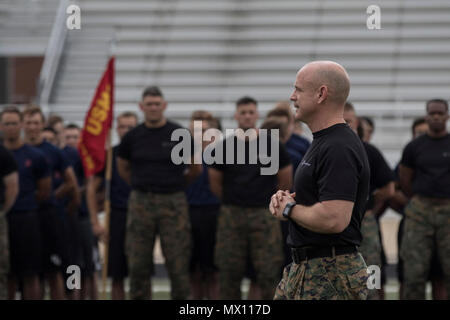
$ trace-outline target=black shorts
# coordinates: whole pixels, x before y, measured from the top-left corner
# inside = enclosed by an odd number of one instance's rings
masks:
[[[80,240],[79,231],[80,227],[78,217],[75,215],[68,214],[66,211],[66,219],[64,219],[64,233],[65,235],[64,240],[67,244],[67,253],[66,258],[63,262],[64,270],[70,265],[80,265]]]
[[[67,253],[64,257],[63,262],[63,275],[64,283],[66,283],[68,279],[72,274],[67,272],[69,266],[73,265],[77,266],[81,265],[80,259],[79,238],[79,225],[78,216],[69,214],[65,210],[66,217],[64,220],[64,227],[63,225],[64,233],[64,240],[67,246]],[[70,292],[71,290],[66,287],[66,291]]]
[[[432,255],[429,274],[428,275],[428,280],[439,280],[444,278],[444,273],[440,262],[436,250],[435,250]],[[403,269],[404,263],[399,253],[400,253],[401,244],[403,235],[405,218],[402,219],[399,225],[398,232],[398,259],[397,270],[398,280],[401,284],[404,278],[403,273]]]
[[[218,270],[214,264],[214,251],[216,240],[217,219],[219,213],[220,205],[213,205],[195,206],[191,205],[189,209],[192,233],[193,245],[190,264],[190,271],[193,272],[197,269],[199,269],[203,272],[213,272]]]
[[[94,244],[94,238],[91,225],[89,218],[81,218],[78,223],[79,238],[78,247],[78,257],[79,265],[81,270],[82,276],[90,276],[94,273],[95,269],[94,258],[94,250],[93,252]]]
[[[108,276],[116,280],[124,279],[128,275],[127,260],[125,254],[125,246],[126,224],[126,220],[127,208],[117,208],[111,207],[110,228],[109,232],[110,236],[109,241],[108,268]]]
[[[38,213],[40,224],[40,228],[42,236],[42,247],[43,271],[47,273],[63,271],[64,262],[67,261],[67,241],[65,238],[65,228],[63,218],[62,216],[63,212],[59,212],[60,209],[50,204],[45,204],[39,208]]]
[[[247,258],[245,275],[244,276],[252,281],[256,281],[256,274],[252,260],[251,261],[251,256],[250,251],[248,251]]]
[[[42,272],[42,240],[38,215],[37,211],[27,211],[23,212],[9,212],[7,218],[8,222],[9,238],[10,262],[10,274],[20,278],[38,275]]]

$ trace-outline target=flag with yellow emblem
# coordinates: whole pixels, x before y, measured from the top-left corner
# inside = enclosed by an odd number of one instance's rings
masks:
[[[79,152],[82,160],[85,176],[89,177],[103,170],[105,165],[106,157],[105,147],[110,129],[112,127],[113,119],[114,89],[114,57],[111,57],[109,61],[106,69],[97,88],[89,109],[86,115],[79,145]]]

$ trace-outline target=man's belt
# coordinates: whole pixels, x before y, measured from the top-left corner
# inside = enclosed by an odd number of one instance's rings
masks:
[[[299,264],[303,261],[313,259],[315,258],[332,257],[345,254],[353,253],[358,251],[356,246],[331,246],[329,247],[311,247],[295,248],[291,248],[291,253],[294,263]]]

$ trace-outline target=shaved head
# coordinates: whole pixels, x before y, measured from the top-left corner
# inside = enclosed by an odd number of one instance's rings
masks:
[[[329,61],[313,61],[302,67],[297,73],[294,85],[294,90],[289,99],[294,102],[294,106],[296,110],[295,119],[305,122],[309,126],[312,131],[323,127],[324,123],[344,123],[343,113],[345,104],[350,90],[350,84],[349,77],[346,71],[342,66],[335,62]]]
[[[344,105],[349,94],[350,88],[350,84],[349,77],[345,69],[338,63],[331,61],[315,61],[307,64],[299,70],[297,77],[303,77],[305,85],[310,87],[311,89],[316,90],[323,86],[326,86],[328,90],[327,98],[328,102],[338,105]]]

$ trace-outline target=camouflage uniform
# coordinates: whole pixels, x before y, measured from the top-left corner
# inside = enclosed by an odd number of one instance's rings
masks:
[[[377,223],[376,219],[374,215],[371,211],[367,211],[364,216],[361,226],[361,231],[363,238],[359,249],[367,265],[368,266],[373,265],[377,265],[381,270],[382,265],[381,256],[381,240],[379,236],[379,227]],[[369,290],[369,294],[368,299],[373,300],[379,299],[379,295],[377,289]]]
[[[405,209],[405,224],[400,255],[403,259],[404,277],[403,299],[425,299],[425,286],[429,272],[432,254],[434,249],[436,251],[444,272],[445,282],[447,292],[450,293],[450,199],[437,199],[424,197],[415,195],[411,200]]]
[[[7,296],[7,280],[9,269],[9,257],[8,238],[7,221],[5,213],[0,211],[0,300],[6,300]]]
[[[187,299],[189,292],[189,265],[191,245],[191,230],[187,203],[183,192],[167,194],[146,193],[133,190],[130,195],[128,206],[126,240],[126,253],[128,258],[130,283],[130,299],[150,299],[150,289],[151,271],[153,263],[153,253],[155,234],[158,233],[160,237],[162,250],[164,255],[171,284],[171,299]]]
[[[231,205],[223,205],[219,214],[217,234],[217,242],[215,250],[215,262],[219,270],[220,294],[222,299],[241,299],[241,281],[245,272],[248,252],[249,251],[256,275],[256,280],[261,289],[262,299],[272,299],[279,277],[279,272],[283,259],[280,222],[270,215],[266,207],[248,208]]]
[[[347,254],[339,255],[334,258],[330,257],[318,258],[302,261],[300,264],[292,263],[285,268],[282,279],[277,287],[274,300],[363,300],[367,299],[368,293],[367,283],[368,275],[366,269],[366,265],[360,253]]]

